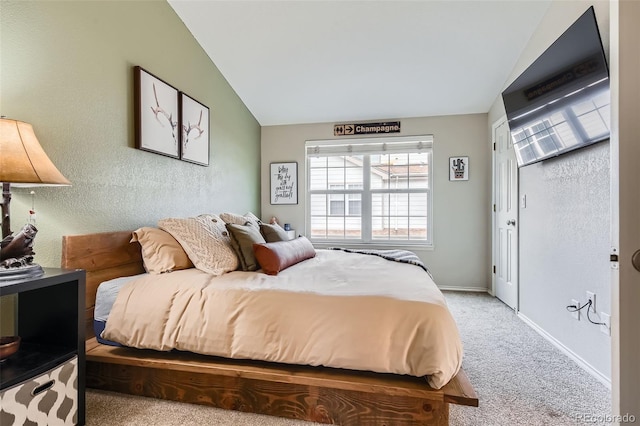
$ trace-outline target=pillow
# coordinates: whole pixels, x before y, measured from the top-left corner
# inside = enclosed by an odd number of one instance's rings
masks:
[[[213,275],[218,276],[237,269],[239,264],[239,260],[231,246],[230,239],[224,223],[217,215],[201,215],[196,217],[186,218],[169,218],[158,221],[158,227],[171,234],[181,245],[196,268]]]
[[[259,244],[254,244],[253,247],[256,258],[265,273],[269,275],[276,275],[281,271],[301,261],[315,257],[316,252],[309,240],[306,237],[302,236],[293,240]]]
[[[244,225],[226,223],[226,228],[229,232],[230,236],[231,244],[240,262],[240,266],[243,271],[254,271],[260,268],[260,266],[257,261],[253,249],[253,243],[265,243],[265,240],[257,229],[253,226],[248,224]]]
[[[261,220],[251,212],[249,212],[244,215],[241,215],[233,213],[221,213],[220,217],[225,223],[230,224],[246,225],[248,223],[258,229],[261,222]]]
[[[193,264],[180,244],[168,233],[160,229],[151,227],[142,227],[133,232],[132,238],[130,242],[139,242],[141,246],[141,251],[145,270],[150,273],[157,274],[178,270],[192,268]]]
[[[260,227],[260,231],[266,242],[290,241],[288,233],[280,225],[276,224],[266,224],[262,223],[258,226]]]

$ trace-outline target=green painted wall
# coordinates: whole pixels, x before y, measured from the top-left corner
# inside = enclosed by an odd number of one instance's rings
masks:
[[[260,126],[166,1],[105,1],[27,2],[2,0],[0,6],[0,114],[31,123],[41,144],[59,170],[72,182],[73,187],[35,188],[38,234],[35,245],[36,261],[45,267],[60,265],[61,239],[62,235],[132,229],[144,225],[154,225],[160,218],[227,211],[260,213]],[[134,149],[133,68],[139,65],[208,106],[211,112],[211,166],[204,167]],[[26,221],[31,199],[26,189],[15,188],[11,207],[13,232],[19,230]]]

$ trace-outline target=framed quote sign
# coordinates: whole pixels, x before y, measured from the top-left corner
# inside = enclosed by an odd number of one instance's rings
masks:
[[[284,162],[280,163],[270,163],[270,201],[272,205],[291,204],[298,204],[297,166],[297,162]]]

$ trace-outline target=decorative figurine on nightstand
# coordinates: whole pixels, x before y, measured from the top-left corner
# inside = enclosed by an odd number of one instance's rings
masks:
[[[34,256],[33,245],[37,230],[33,224],[26,224],[16,235],[9,235],[0,242],[0,279],[7,277],[11,279],[31,277],[41,275],[43,272],[41,267],[37,264],[33,263]]]
[[[0,116],[0,156],[2,163],[0,170],[0,181],[2,185],[1,221],[2,229],[2,240],[0,244],[0,283],[10,280],[18,280],[40,276],[44,273],[42,268],[33,262],[33,243],[37,230],[33,223],[35,219],[35,211],[32,204],[30,212],[30,223],[24,226],[21,231],[14,235],[11,230],[10,219],[11,184],[34,186],[47,185],[67,186],[71,183],[62,175],[48,157],[39,143],[32,126],[24,122],[10,119]]]

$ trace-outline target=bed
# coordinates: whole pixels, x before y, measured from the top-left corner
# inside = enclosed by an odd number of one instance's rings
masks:
[[[403,374],[403,370],[375,371],[356,371],[350,364],[326,366],[324,359],[305,366],[287,362],[290,358],[249,359],[252,348],[239,353],[240,359],[225,358],[230,355],[222,352],[217,356],[196,354],[192,347],[162,348],[178,350],[163,351],[101,345],[92,337],[87,343],[87,387],[167,399],[318,422],[348,425],[379,424],[448,424],[449,403],[477,406],[478,399],[463,370],[457,367],[452,378],[442,376],[446,383],[433,382],[431,387],[424,378]],[[130,231],[64,237],[62,267],[79,268],[87,270],[87,336],[93,336],[94,309],[97,286],[110,279],[144,273],[139,245],[130,242]],[[295,305],[310,306],[309,293],[284,302]],[[268,284],[277,296],[271,300],[275,303],[286,291],[285,284]],[[318,257],[317,262],[326,260],[337,254],[327,252]],[[354,294],[331,294],[324,297],[348,298]],[[197,271],[186,271],[186,275],[197,275]],[[237,282],[226,283],[233,289]],[[308,267],[314,262],[302,262]],[[420,364],[417,359],[409,364]]]

